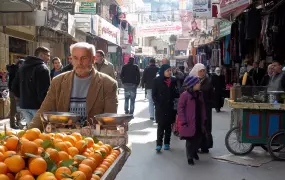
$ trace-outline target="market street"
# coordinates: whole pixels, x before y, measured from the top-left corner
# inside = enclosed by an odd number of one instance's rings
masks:
[[[231,164],[227,162],[222,162],[214,159],[210,156],[218,156],[230,154],[226,149],[224,141],[226,133],[229,130],[230,114],[229,108],[220,113],[213,112],[213,129],[214,147],[208,155],[199,155],[201,160],[192,167],[187,164],[185,150],[185,141],[182,141],[177,138],[172,136],[171,147],[171,151],[167,152],[164,151],[160,154],[156,154],[155,150],[156,130],[156,126],[152,121],[148,120],[148,102],[144,100],[144,92],[139,88],[136,102],[135,119],[130,122],[129,129],[129,139],[132,143],[132,153],[122,170],[116,178],[118,180],[173,180],[171,179],[180,180],[270,180],[283,180],[285,176],[284,166],[284,162],[276,162],[272,161],[259,167],[253,167]],[[124,113],[123,105],[125,104],[122,90],[119,96],[120,101],[119,106],[119,112]]]

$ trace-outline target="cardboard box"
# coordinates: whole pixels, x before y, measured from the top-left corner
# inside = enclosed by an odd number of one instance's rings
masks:
[[[10,111],[10,102],[9,98],[0,98],[0,119],[4,119],[9,117]]]

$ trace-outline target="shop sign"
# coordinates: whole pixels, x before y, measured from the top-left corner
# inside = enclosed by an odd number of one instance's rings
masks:
[[[76,2],[90,2],[95,3],[99,0],[73,0]]]
[[[182,23],[180,22],[165,22],[161,23],[153,23],[143,24],[142,26],[138,26],[137,31],[140,37],[150,37],[155,36],[172,35],[181,35],[182,33]]]
[[[70,13],[70,14],[74,14],[75,3],[74,0],[49,0],[49,2],[48,0],[49,4],[51,4]]]
[[[96,14],[96,18],[98,19],[97,27],[99,27],[95,29],[95,31],[98,30],[98,36],[114,44],[119,45],[120,45],[120,30],[110,23],[104,19],[97,15]]]
[[[223,17],[235,12],[236,11],[241,10],[245,8],[249,5],[249,0],[221,0],[220,3],[220,16]]]
[[[193,16],[197,18],[211,18],[211,0],[193,0]]]
[[[68,12],[58,7],[54,6],[50,4],[48,4],[48,10],[47,17],[46,26],[56,31],[59,31],[68,32]]]
[[[93,24],[93,22],[91,23],[92,20],[91,15],[83,14],[75,14],[76,28],[82,31],[87,33],[91,33],[91,24]]]
[[[219,38],[229,35],[231,32],[231,28],[232,22],[228,21],[221,21],[219,22],[218,23],[218,38]]]
[[[92,2],[81,2],[81,4],[79,8],[79,12],[81,13],[96,14],[96,3]]]

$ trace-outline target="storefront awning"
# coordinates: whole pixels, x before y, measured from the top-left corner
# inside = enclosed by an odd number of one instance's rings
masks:
[[[187,50],[189,45],[190,39],[178,39],[176,42],[175,46],[175,50]]]
[[[0,26],[44,26],[45,24],[46,15],[46,11],[41,11],[37,10],[39,11],[27,12],[19,12],[11,13],[13,12],[5,13],[0,13]]]
[[[19,12],[31,12],[35,10],[36,8],[36,6],[27,0],[1,0],[0,11],[0,13],[7,12],[12,12],[10,13]]]

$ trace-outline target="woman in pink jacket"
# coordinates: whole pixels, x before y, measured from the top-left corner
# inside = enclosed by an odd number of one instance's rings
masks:
[[[179,131],[181,139],[186,140],[186,151],[188,163],[190,165],[194,165],[194,159],[199,160],[199,157],[197,153],[203,133],[205,132],[205,125],[206,115],[205,104],[202,95],[200,91],[200,81],[198,77],[193,76],[189,76],[184,79],[184,84],[187,90],[182,93],[179,100],[178,105],[178,116],[181,127]]]

